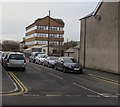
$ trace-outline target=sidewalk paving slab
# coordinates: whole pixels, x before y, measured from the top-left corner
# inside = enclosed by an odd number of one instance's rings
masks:
[[[1,66],[0,67],[0,71],[2,75],[2,93],[7,93],[14,90],[15,88],[15,86],[12,80],[11,81],[11,77],[8,75],[6,70]]]

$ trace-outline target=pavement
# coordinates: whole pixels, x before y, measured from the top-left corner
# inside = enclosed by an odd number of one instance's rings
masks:
[[[104,79],[111,81],[118,81],[119,82],[120,75],[115,73],[112,73],[104,71],[97,70],[93,69],[89,69],[85,68],[83,72],[90,75],[98,77]]]
[[[12,91],[16,88],[15,87],[12,80],[11,79],[7,72],[7,70],[6,72],[4,68],[2,68],[1,64],[0,67],[0,69],[1,67],[0,72],[2,72],[2,93],[7,93]],[[8,89],[8,87],[9,87],[9,88]]]

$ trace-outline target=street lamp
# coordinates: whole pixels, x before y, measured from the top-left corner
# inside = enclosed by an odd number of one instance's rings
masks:
[[[49,13],[48,26],[48,57],[49,55],[49,45],[50,33],[50,11],[49,9]]]

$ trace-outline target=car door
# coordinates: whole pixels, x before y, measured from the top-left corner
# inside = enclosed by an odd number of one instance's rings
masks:
[[[62,71],[63,67],[63,58],[59,58],[58,63],[58,65],[57,65],[59,69],[61,69]]]
[[[64,64],[64,60],[65,59],[61,58],[60,63],[59,65],[61,70],[63,70]]]
[[[5,68],[6,67],[8,58],[8,53],[7,56],[6,54],[2,60],[2,64]]]

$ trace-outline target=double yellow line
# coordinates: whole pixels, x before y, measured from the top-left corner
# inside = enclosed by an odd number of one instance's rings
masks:
[[[17,75],[13,74],[15,73],[9,72],[8,73],[13,80],[17,85],[19,87],[18,90],[14,91],[16,92],[4,93],[3,96],[14,96],[21,95],[28,92],[28,90],[26,86],[18,79],[19,78],[15,76]]]
[[[118,85],[119,87],[120,83],[119,82],[114,80],[103,77],[94,75],[95,74],[88,74],[86,75],[92,76],[92,77],[103,81],[109,83],[116,85]]]

